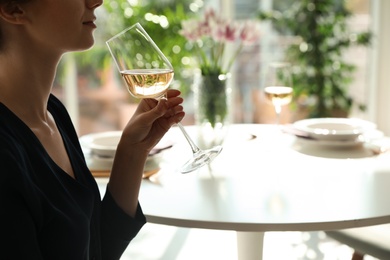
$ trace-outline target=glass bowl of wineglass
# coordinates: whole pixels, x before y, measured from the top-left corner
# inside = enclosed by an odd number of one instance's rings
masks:
[[[286,62],[273,62],[268,65],[265,76],[264,89],[263,89],[266,99],[272,103],[274,107],[276,115],[276,125],[278,126],[280,123],[280,116],[283,105],[287,105],[291,102],[293,95],[293,91],[291,71],[291,65]]]
[[[174,77],[174,70],[171,64],[167,58],[161,51],[152,39],[140,24],[137,23],[126,29],[109,39],[106,43],[118,69],[118,70],[125,82],[128,90],[133,97],[138,98],[150,98],[159,99],[166,98],[166,93],[168,88]],[[183,173],[191,172],[211,162],[222,150],[222,146],[216,146],[210,149],[205,150],[201,150],[190,137],[181,123],[176,124],[181,130],[189,144],[192,150],[193,156],[179,169]]]

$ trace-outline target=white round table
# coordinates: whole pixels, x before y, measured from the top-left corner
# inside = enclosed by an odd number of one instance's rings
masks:
[[[160,174],[151,179],[143,181],[140,196],[140,202],[148,222],[182,227],[229,230],[237,231],[238,259],[262,259],[264,231],[308,231],[335,230],[381,224],[390,222],[390,153],[377,154],[364,146],[350,147],[342,146],[319,146],[316,141],[300,140],[290,134],[283,134],[271,125],[244,124],[231,126],[222,152],[211,164],[195,172],[182,174],[178,171],[179,167],[191,155],[191,151],[178,129],[174,128],[168,133],[167,138],[172,138],[177,143],[164,154],[165,158]],[[196,127],[185,127],[196,140]],[[105,179],[99,181],[100,185],[104,186]]]

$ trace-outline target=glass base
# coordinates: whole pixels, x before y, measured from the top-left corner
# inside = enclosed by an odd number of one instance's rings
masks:
[[[193,155],[193,158],[192,158],[184,164],[181,168],[181,173],[188,173],[196,170],[205,165],[209,163],[215,158],[217,157],[222,150],[222,146],[216,146],[212,148],[207,150],[201,150]]]

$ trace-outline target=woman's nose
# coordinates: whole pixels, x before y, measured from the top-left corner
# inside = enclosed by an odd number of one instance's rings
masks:
[[[103,4],[103,0],[86,0],[87,6],[92,9],[94,9],[102,5]]]

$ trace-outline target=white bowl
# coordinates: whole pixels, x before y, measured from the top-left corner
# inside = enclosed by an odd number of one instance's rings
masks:
[[[103,157],[114,157],[115,155],[116,149],[120,139],[122,132],[120,131],[111,131],[107,132],[104,132],[100,133],[92,134],[88,136],[88,147],[90,150],[92,154],[97,155]]]
[[[306,132],[307,135],[313,139],[324,140],[342,141],[355,140],[361,135],[368,131],[376,130],[376,126],[374,123],[360,119],[354,118],[315,118],[311,119],[306,119],[297,121],[292,125],[298,130]]]

